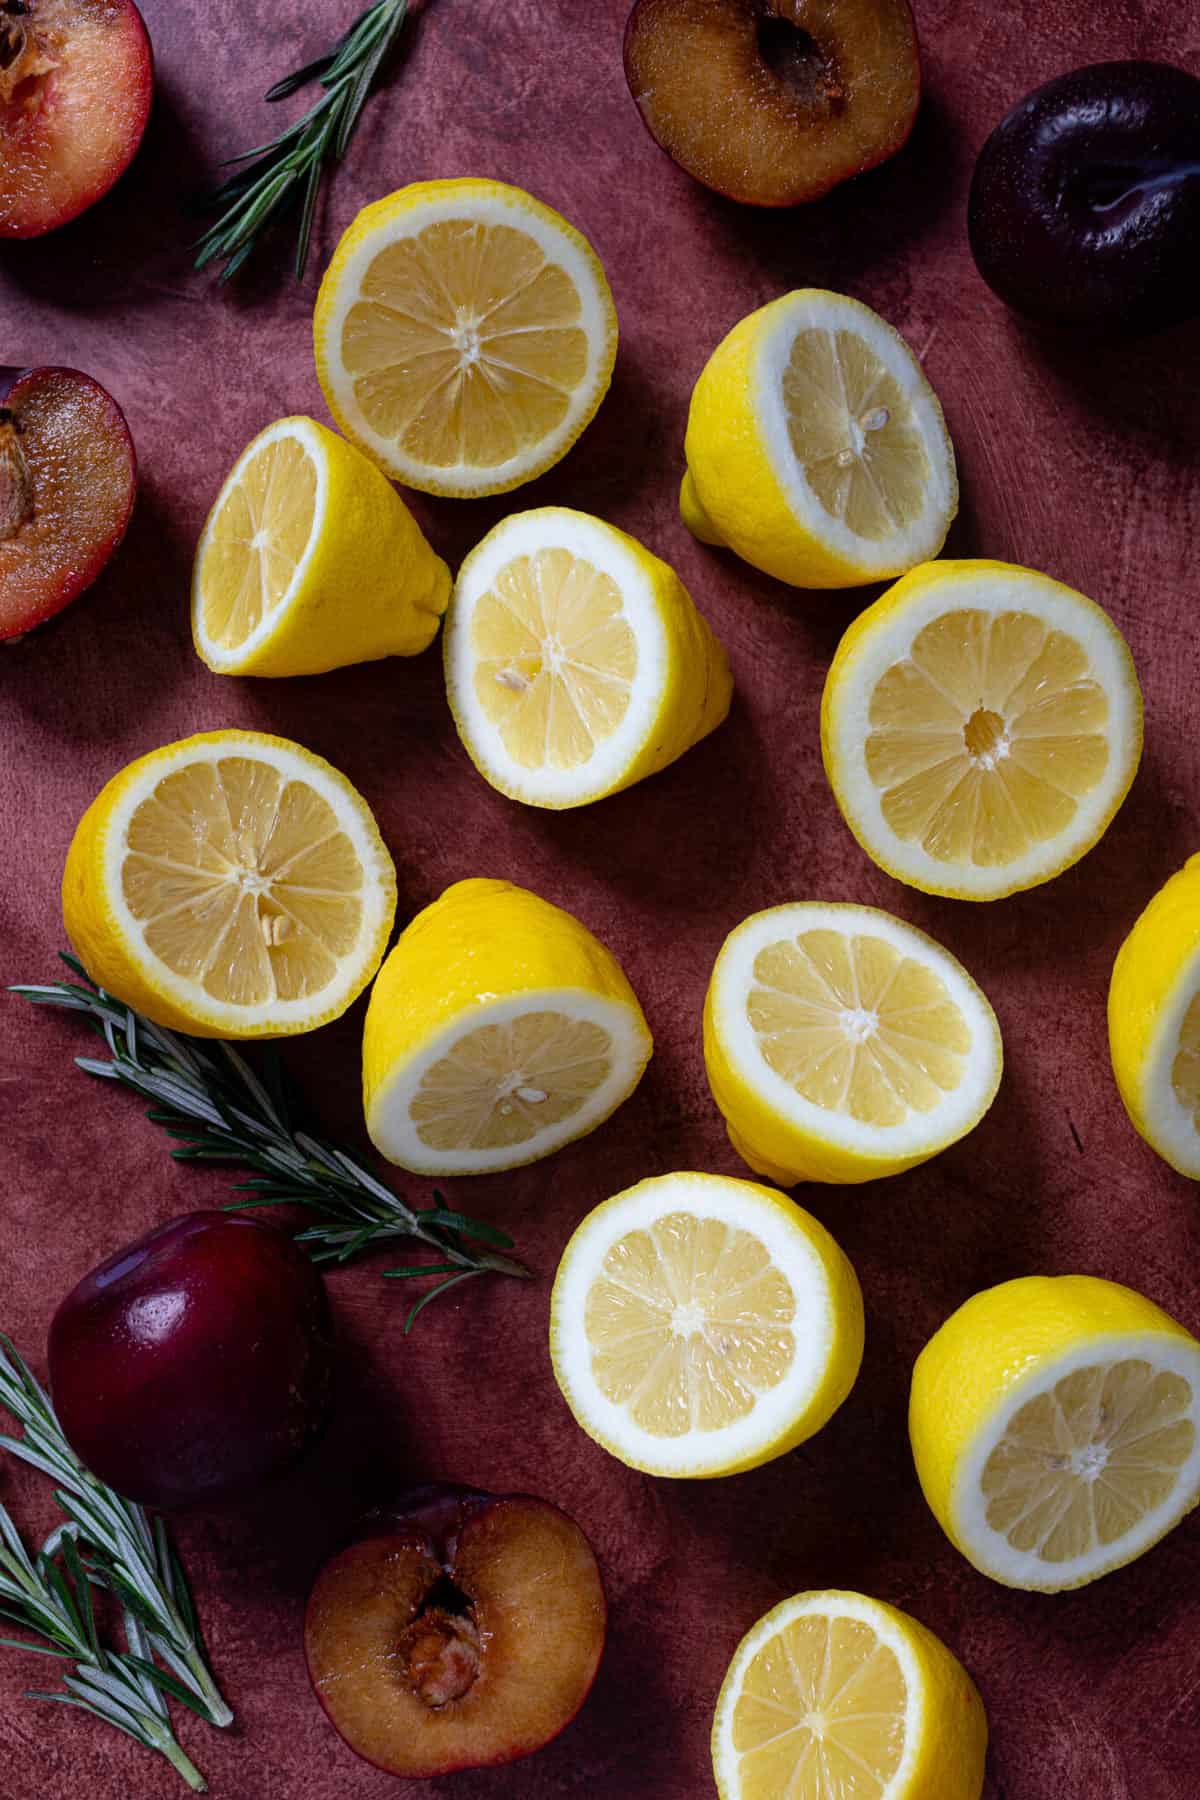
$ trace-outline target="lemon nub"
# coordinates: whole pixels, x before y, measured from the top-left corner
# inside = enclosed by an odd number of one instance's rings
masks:
[[[433,1150],[497,1150],[526,1144],[550,1127],[558,1126],[576,1115],[611,1076],[613,1045],[610,1034],[599,1025],[549,1010],[524,1013],[508,1023],[488,1023],[466,1033],[425,1072],[409,1109],[419,1140]]]
[[[213,522],[200,571],[203,624],[208,638],[226,650],[233,650],[250,638],[286,596],[311,541],[316,511],[317,473],[311,457],[295,436],[278,436],[265,443],[247,462]]]
[[[1139,1357],[1078,1368],[1020,1408],[985,1464],[981,1478],[988,1524],[1015,1549],[1051,1564],[1069,1562],[1118,1543],[1149,1513],[1169,1499],[1196,1444],[1192,1387],[1182,1375],[1157,1369]]]

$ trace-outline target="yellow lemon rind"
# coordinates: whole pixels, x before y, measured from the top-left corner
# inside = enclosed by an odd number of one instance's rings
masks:
[[[1115,959],[1108,996],[1108,1026],[1111,1061],[1120,1096],[1133,1125],[1146,1142],[1178,1173],[1200,1180],[1200,1129],[1173,1089],[1172,1071],[1184,1018],[1200,986],[1200,857],[1194,855],[1153,897],[1130,930]]]

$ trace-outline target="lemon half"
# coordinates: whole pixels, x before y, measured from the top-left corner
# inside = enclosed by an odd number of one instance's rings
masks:
[[[378,968],[393,922],[396,898],[395,870],[365,801],[338,770],[296,743],[252,731],[224,730],[172,743],[137,760],[112,779],[87,809],[73,837],[63,877],[64,920],[69,937],[94,982],[161,1025],[199,1036],[256,1037],[307,1031],[343,1013]]]
[[[1170,1165],[1184,1175],[1200,1180],[1200,857],[1193,856],[1157,893],[1135,923],[1116,957],[1109,990],[1108,1023],[1112,1067],[1123,1102],[1135,1128]]]
[[[977,1294],[948,1319],[922,1351],[913,1373],[909,1431],[923,1493],[944,1531],[977,1569],[1008,1586],[1050,1592],[1077,1587],[1133,1560],[1169,1531],[1200,1499],[1200,1344],[1153,1302],[1125,1287],[1091,1276],[1016,1279]]]
[[[860,1182],[900,1172],[929,1158],[970,1131],[992,1103],[1003,1069],[999,1028],[987,999],[958,962],[924,933],[880,910],[859,906],[800,901],[753,915],[730,933],[717,958],[704,1005],[704,1052],[710,1085],[734,1146],[754,1170],[790,1187],[798,1181]]]
[[[719,1694],[712,1733],[713,1767],[721,1800],[913,1800],[979,1800],[983,1788],[988,1726],[978,1691],[959,1662],[934,1634],[900,1609],[856,1593],[829,1591],[801,1594],[778,1605],[755,1625],[739,1645]]]
[[[610,381],[617,345],[616,313],[601,264],[585,238],[556,212],[520,189],[482,178],[415,183],[363,209],[342,237],[321,285],[314,317],[317,370],[328,404],[342,430],[393,476],[428,493],[463,496],[506,492],[546,470],[566,453],[596,412]]]
[[[725,719],[733,686],[723,650],[673,570],[627,534],[588,515],[558,506],[509,516],[465,560],[456,582],[444,643],[448,698],[463,742],[480,772],[500,791],[531,804],[554,808],[577,806],[622,789],[668,765]]]
[[[823,1426],[854,1386],[863,1353],[863,1306],[858,1282],[847,1258],[820,1222],[777,1193],[747,1181],[683,1172],[646,1180],[600,1205],[580,1224],[562,1256],[551,1301],[551,1351],[557,1382],[581,1427],[631,1467],[662,1476],[713,1477],[756,1466],[793,1448]]]
[[[953,451],[939,403],[911,349],[892,327],[857,300],[824,290],[804,289],[786,295],[744,318],[715,350],[694,386],[685,441],[687,469],[680,497],[682,519],[704,543],[725,543],[752,565],[793,585],[815,588],[851,586],[900,573],[939,552],[957,508],[958,490]]]

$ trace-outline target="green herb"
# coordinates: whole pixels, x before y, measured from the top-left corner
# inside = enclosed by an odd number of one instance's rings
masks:
[[[264,227],[280,211],[300,204],[299,231],[295,263],[296,279],[303,277],[319,186],[328,167],[343,157],[375,78],[405,21],[410,0],[377,0],[356,21],[330,52],[275,84],[265,96],[270,103],[281,100],[316,79],[325,93],[298,121],[272,141],[229,159],[230,163],[250,163],[211,194],[209,204],[220,215],[198,244],[197,268],[224,258],[221,280],[228,280],[250,256]]]
[[[22,1437],[0,1436],[0,1446],[52,1477],[56,1498],[66,1518],[31,1559],[6,1510],[0,1505],[0,1615],[36,1634],[43,1643],[3,1637],[0,1644],[74,1662],[74,1672],[63,1676],[63,1689],[29,1695],[86,1710],[165,1756],[194,1791],[205,1791],[206,1782],[174,1738],[164,1696],[177,1699],[213,1726],[228,1726],[233,1718],[210,1673],[186,1576],[162,1523],[97,1480],[84,1468],[66,1441],[49,1398],[9,1339],[0,1333],[0,1405],[24,1426]],[[126,1648],[121,1651],[101,1644],[90,1587],[109,1589],[121,1605]]]
[[[63,954],[63,960],[86,986],[70,983],[13,988],[32,1002],[79,1011],[106,1040],[109,1058],[75,1058],[81,1070],[122,1083],[155,1102],[149,1116],[181,1144],[172,1154],[181,1161],[238,1161],[259,1172],[236,1188],[250,1197],[232,1204],[231,1210],[294,1204],[316,1213],[316,1221],[295,1234],[316,1263],[339,1262],[398,1238],[414,1239],[434,1250],[435,1258],[382,1271],[387,1278],[442,1277],[410,1310],[404,1328],[407,1333],[420,1310],[432,1299],[471,1277],[493,1272],[528,1279],[528,1267],[503,1253],[512,1247],[511,1239],[491,1226],[446,1208],[436,1190],[433,1205],[415,1209],[376,1179],[349,1154],[292,1124],[296,1102],[277,1057],[268,1058],[261,1078],[229,1043],[204,1044],[157,1026],[95,986],[75,958]]]

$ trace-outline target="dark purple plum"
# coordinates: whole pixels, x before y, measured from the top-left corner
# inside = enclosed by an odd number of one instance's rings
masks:
[[[1135,336],[1179,323],[1199,310],[1194,269],[1200,234],[1200,79],[1171,64],[1124,60],[1082,67],[1039,88],[1016,105],[989,137],[977,161],[969,199],[968,230],[973,255],[983,279],[1010,307],[1034,320],[1106,336]]]
[[[302,1454],[325,1424],[332,1392],[333,1328],[324,1284],[319,1272],[285,1232],[254,1218],[212,1211],[186,1214],[119,1251],[87,1275],[60,1304],[50,1328],[49,1369],[53,1402],[67,1439],[87,1468],[122,1495],[156,1508],[173,1509],[235,1498],[284,1470]]]

